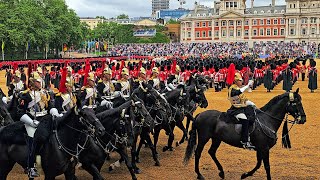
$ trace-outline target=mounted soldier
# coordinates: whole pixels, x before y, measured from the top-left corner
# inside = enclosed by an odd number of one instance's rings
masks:
[[[239,73],[235,73],[234,80],[234,84],[230,86],[228,93],[228,98],[231,103],[231,107],[228,111],[228,113],[235,117],[241,122],[242,126],[241,143],[245,149],[254,149],[255,147],[251,144],[249,136],[249,123],[255,121],[255,113],[253,108],[255,105],[254,103],[250,101],[245,97],[244,93],[251,85],[252,87],[253,81],[249,79],[249,83],[245,86],[242,86],[243,82],[243,80],[240,74]]]
[[[96,108],[97,102],[97,89],[95,87],[95,78],[93,73],[91,72],[92,73],[88,73],[87,78],[87,83],[86,85],[82,87],[80,97],[82,104],[82,106],[93,109]]]
[[[159,91],[162,89],[162,84],[159,78],[159,71],[157,67],[153,67],[152,70],[152,74],[150,80],[148,81],[148,85],[149,84],[155,89]]]
[[[140,69],[138,78],[133,81],[132,86],[133,90],[139,87],[141,83],[147,83],[146,72],[145,68],[141,67]]]
[[[41,120],[47,114],[51,107],[50,104],[50,97],[45,90],[42,89],[42,84],[43,80],[37,72],[33,72],[33,77],[30,77],[29,82],[30,89],[23,91],[19,96],[19,109],[18,114],[20,114],[20,121],[24,122],[27,131],[28,137],[27,146],[28,144],[28,154],[29,154],[27,163],[28,173],[29,178],[39,177],[39,173],[37,171],[35,167],[35,150],[37,146],[33,139],[35,131]]]
[[[105,99],[109,100],[113,99],[113,96],[115,91],[115,87],[111,78],[112,78],[112,73],[111,69],[107,68],[106,68],[103,70],[102,77],[98,82],[97,85],[97,90],[99,97],[103,98],[101,99]]]
[[[115,89],[116,91],[120,91],[122,94],[124,98],[129,98],[131,94],[131,88],[132,90],[131,83],[129,77],[129,70],[127,68],[123,68],[121,72],[121,78],[116,84]]]
[[[12,99],[12,96],[16,94],[18,94],[22,91],[26,90],[27,88],[25,84],[21,79],[21,75],[20,71],[16,70],[14,74],[13,75],[13,80],[10,84],[8,90],[8,94],[9,98],[8,100]]]
[[[167,81],[167,83],[168,87],[172,90],[176,88],[179,84],[184,84],[183,79],[180,73],[181,71],[180,67],[177,65],[176,64],[175,71],[173,72],[176,72],[172,75],[170,75]]]

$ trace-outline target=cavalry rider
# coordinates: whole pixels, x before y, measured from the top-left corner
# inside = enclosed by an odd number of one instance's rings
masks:
[[[69,82],[72,86],[72,90],[75,90],[75,86],[73,85],[75,85],[75,81],[73,75],[73,70],[71,66],[68,66],[67,69],[67,78]]]
[[[121,72],[121,78],[117,83],[115,87],[116,91],[120,91],[122,94],[124,98],[129,98],[131,94],[131,85],[129,77],[129,70],[127,68],[123,68]]]
[[[35,161],[35,152],[37,145],[33,140],[34,133],[37,127],[43,116],[45,116],[50,108],[50,96],[45,92],[47,91],[42,90],[42,84],[43,80],[37,72],[33,72],[33,77],[30,77],[29,82],[30,89],[23,91],[19,96],[19,109],[18,113],[23,116],[20,116],[20,121],[24,122],[27,131],[28,137],[27,146],[28,144],[28,160],[27,164],[28,168],[28,174],[29,178],[39,177],[39,174],[36,169],[34,165]]]
[[[97,92],[97,91],[95,87],[95,78],[93,73],[91,72],[92,73],[88,73],[87,81],[87,85],[83,86],[81,90],[80,99],[82,103],[82,106],[84,106],[91,109],[96,108]]]
[[[111,77],[112,79],[112,72],[110,68],[106,68],[103,70],[102,77],[98,82],[97,85],[97,90],[99,97],[103,97],[109,100],[114,99],[112,98],[113,96],[115,91],[115,87],[113,83]]]
[[[183,81],[182,76],[180,74],[181,70],[179,66],[177,64],[175,68],[175,73],[174,75],[170,75],[167,81],[167,83],[168,87],[172,90],[176,88],[179,84],[184,84]]]
[[[58,113],[63,114],[67,112],[67,111],[71,109],[75,106],[77,101],[76,97],[73,93],[73,85],[72,80],[68,77],[67,79],[63,74],[62,77],[60,85],[59,92],[59,93],[56,94],[55,99],[55,108],[57,108],[58,112]],[[65,78],[65,82],[63,79]],[[65,69],[64,72],[62,73],[65,73]]]
[[[12,100],[12,96],[21,92],[22,91],[26,90],[27,89],[26,86],[21,79],[21,75],[20,71],[16,70],[15,73],[14,75],[13,73],[13,80],[10,84],[8,90],[8,95]]]
[[[132,86],[133,84],[133,89],[135,89],[139,87],[141,83],[147,83],[146,71],[145,68],[141,67],[140,69],[138,78],[134,80]]]
[[[153,67],[152,70],[152,74],[149,81],[148,82],[153,88],[159,91],[161,90],[161,82],[159,78],[159,71],[157,67]]]
[[[255,120],[255,113],[253,108],[255,104],[247,99],[244,94],[245,90],[247,90],[251,85],[252,87],[253,81],[251,80],[250,79],[248,85],[244,86],[242,86],[243,82],[243,80],[240,74],[239,73],[235,73],[234,80],[234,84],[230,86],[228,93],[228,99],[230,100],[232,107],[227,111],[236,117],[242,124],[242,128],[241,143],[245,149],[254,149],[255,147],[251,144],[249,136],[249,123]]]

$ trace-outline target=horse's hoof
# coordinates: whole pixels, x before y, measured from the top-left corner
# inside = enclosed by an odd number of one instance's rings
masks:
[[[179,142],[176,142],[176,147],[180,146],[179,145]]]
[[[197,179],[200,180],[205,180],[205,179],[202,175],[198,175]]]
[[[170,151],[174,151],[173,147],[168,147],[169,152]]]
[[[166,146],[163,147],[163,152],[166,152],[168,149],[168,147]]]
[[[155,165],[156,166],[160,166],[160,164],[159,160],[156,160]]]
[[[250,175],[248,173],[244,173],[241,175],[241,179],[244,179],[248,177]]]
[[[222,180],[223,178],[224,180],[225,176],[224,172],[219,172],[219,176]]]
[[[135,174],[141,174],[142,171],[138,168],[137,167],[134,171]]]

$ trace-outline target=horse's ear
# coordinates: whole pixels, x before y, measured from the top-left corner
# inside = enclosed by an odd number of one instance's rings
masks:
[[[299,93],[299,89],[298,87],[295,93],[298,94]]]

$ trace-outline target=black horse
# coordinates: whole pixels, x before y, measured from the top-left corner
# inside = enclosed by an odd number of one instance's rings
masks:
[[[296,120],[292,123],[304,124],[306,121],[306,116],[301,101],[301,97],[298,93],[299,89],[293,93],[286,93],[275,97],[257,112],[257,116],[253,130],[250,136],[251,137],[251,141],[256,148],[257,159],[258,161],[254,169],[246,173],[242,174],[241,178],[243,179],[254,174],[260,167],[263,160],[268,180],[271,179],[269,159],[269,151],[276,143],[277,138],[276,134],[282,123],[286,114],[292,115]],[[216,152],[222,141],[232,146],[241,148],[242,146],[240,142],[240,136],[235,129],[235,124],[224,119],[225,114],[215,110],[209,110],[197,115],[190,132],[190,137],[185,155],[184,162],[187,163],[195,150],[195,170],[198,179],[204,179],[199,170],[199,161],[203,149],[206,143],[212,138],[212,144],[209,150],[210,155],[216,164],[219,170],[219,176],[224,179],[224,171],[216,156]],[[286,119],[283,130],[283,137],[282,139],[284,147],[290,148],[291,146],[288,134],[287,123]],[[198,134],[198,144],[197,146],[196,138]]]
[[[63,117],[53,120],[50,115],[45,116],[42,122],[39,124],[38,129],[35,134],[35,141],[40,141],[44,143],[40,150],[42,168],[45,174],[45,180],[53,180],[57,176],[64,173],[66,179],[74,179],[74,168],[76,161],[71,161],[71,159],[76,159],[82,150],[88,146],[87,137],[89,136],[89,132],[95,132],[100,135],[102,135],[104,131],[102,124],[98,120],[93,112],[88,109],[78,110],[75,107],[66,113]],[[18,121],[5,127],[0,130],[0,180],[5,180],[15,164],[16,163],[20,164],[25,169],[27,166],[28,151],[25,138],[26,131],[23,122]],[[41,141],[43,137],[39,130],[41,125],[44,125],[50,133],[49,137]]]
[[[122,160],[124,160],[130,172],[132,179],[136,179],[134,171],[136,167],[134,161],[130,162],[126,149],[134,144],[134,135],[133,128],[137,125],[144,125],[151,124],[152,118],[151,118],[142,101],[134,95],[127,101],[120,106],[97,114],[97,116],[101,121],[101,122],[106,129],[105,135],[101,137],[97,137],[93,138],[93,141],[89,141],[91,147],[84,151],[80,155],[80,162],[82,163],[82,167],[92,175],[94,179],[103,179],[100,173],[100,171],[108,154],[114,151],[120,154]]]
[[[7,105],[1,100],[0,101],[0,128],[4,126],[6,126],[14,122],[8,110],[7,109]],[[0,93],[0,99],[2,99],[3,96]]]

